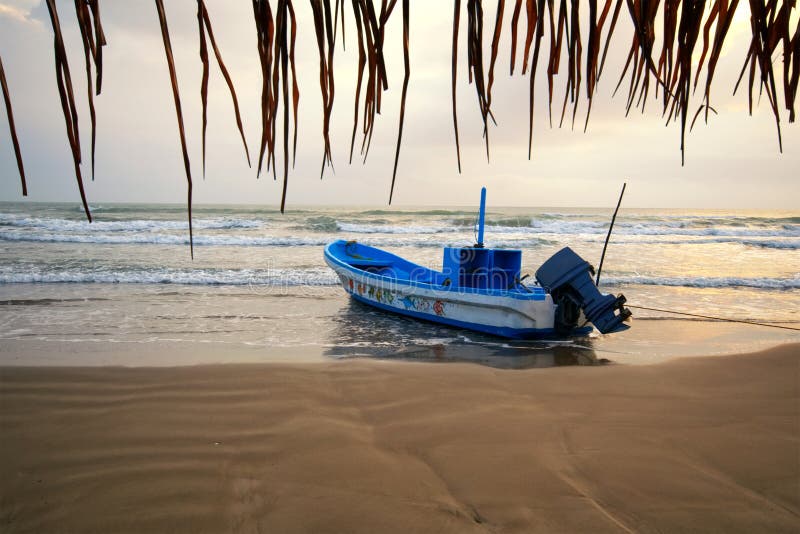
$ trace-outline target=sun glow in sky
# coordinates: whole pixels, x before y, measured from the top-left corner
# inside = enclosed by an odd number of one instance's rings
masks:
[[[612,98],[628,49],[632,28],[623,11],[595,99],[587,132],[582,129],[587,102],[581,97],[573,131],[569,114],[558,128],[566,74],[556,77],[552,129],[549,125],[545,68],[540,63],[537,80],[533,159],[527,159],[528,78],[520,76],[521,57],[513,77],[508,77],[511,11],[507,6],[493,96],[493,111],[499,126],[490,128],[491,163],[487,163],[474,87],[467,83],[462,20],[458,97],[463,172],[458,174],[450,104],[450,71],[452,2],[411,2],[411,78],[395,196],[397,205],[473,205],[481,185],[487,185],[494,206],[612,206],[623,181],[627,181],[626,204],[630,207],[751,208],[799,209],[800,131],[782,112],[783,154],[779,153],[775,123],[765,97],[748,117],[746,90],[731,94],[749,43],[749,20],[742,2],[715,78],[711,102],[719,113],[687,134],[686,165],[681,167],[679,124],[663,124],[660,101],[650,94],[646,113],[634,109],[626,119],[624,87]],[[90,139],[83,55],[72,2],[58,1],[80,113],[84,170],[89,201],[185,202],[186,188],[174,109],[156,11],[152,2],[102,2],[102,15],[108,45],[104,51],[104,92],[95,99],[98,121],[96,181],[91,182]],[[195,203],[253,203],[278,205],[282,183],[266,173],[256,180],[255,163],[259,142],[261,77],[250,2],[207,1],[215,35],[237,90],[254,167],[249,169],[234,121],[231,101],[219,69],[211,59],[206,176],[202,178],[199,46],[195,2],[165,1],[179,80],[195,187]],[[371,151],[364,165],[357,156],[348,164],[358,55],[352,13],[348,2],[345,52],[338,42],[335,56],[336,94],[331,134],[335,172],[330,169],[319,180],[322,146],[318,57],[309,4],[296,1],[299,29],[297,67],[301,93],[297,162],[289,177],[288,205],[333,204],[381,206],[387,204],[394,155],[403,71],[400,13],[390,19],[386,37],[389,90],[384,96],[382,116],[377,116]],[[31,201],[79,201],[53,69],[52,32],[44,3],[30,0],[0,0],[0,47],[13,102]],[[0,113],[0,200],[22,200],[4,109]],[[495,2],[486,2],[487,21],[493,21]],[[700,105],[700,88],[690,106],[692,112]],[[492,27],[484,29],[487,52]]]

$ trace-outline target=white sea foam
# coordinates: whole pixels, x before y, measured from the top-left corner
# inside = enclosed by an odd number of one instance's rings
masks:
[[[338,277],[330,270],[326,268],[300,269],[172,269],[164,268],[142,269],[97,269],[88,271],[51,269],[27,269],[23,272],[13,272],[7,267],[0,271],[0,284],[25,283],[101,283],[211,285],[234,285],[287,286],[327,286],[339,284]]]
[[[795,250],[800,249],[800,239],[792,238],[760,239],[729,237],[711,237],[707,238],[703,237],[694,238],[689,236],[676,239],[665,236],[662,239],[657,236],[647,236],[642,239],[638,239],[634,236],[628,236],[622,239],[617,239],[613,242],[618,245],[628,245],[632,244],[643,245],[696,245],[719,244],[737,244],[745,246],[773,249]]]
[[[24,228],[54,232],[155,232],[159,231],[188,230],[188,220],[154,220],[141,219],[114,221],[95,221],[90,223],[86,220],[78,220],[58,218],[28,217],[14,214],[0,213],[0,226]],[[260,228],[265,224],[261,221],[247,219],[223,217],[216,218],[201,218],[193,219],[192,224],[194,229],[241,229]]]
[[[748,288],[778,290],[787,290],[800,289],[800,275],[793,278],[774,278],[758,277],[752,278],[730,277],[675,277],[623,276],[619,277],[609,276],[602,279],[603,285],[641,285],[702,288]]]
[[[186,245],[190,244],[188,233],[184,234],[120,233],[105,234],[101,233],[72,234],[40,233],[35,234],[23,232],[0,231],[0,240],[7,241],[69,243],[122,244]],[[195,246],[321,246],[326,244],[331,240],[320,237],[295,237],[226,235],[194,235],[193,240]]]
[[[383,225],[355,223],[336,221],[336,225],[341,232],[348,233],[381,234],[429,234],[448,233],[462,231],[462,228],[447,226],[427,226],[405,225]]]
[[[27,283],[99,283],[154,284],[219,285],[302,286],[331,286],[339,283],[338,277],[327,267],[284,269],[219,269],[131,268],[102,268],[82,270],[57,268],[44,266],[19,270],[7,266],[0,269],[0,284]],[[668,277],[637,275],[633,276],[607,276],[603,278],[603,286],[623,286],[638,285],[701,288],[746,288],[772,290],[800,290],[800,275],[790,278],[694,277]]]

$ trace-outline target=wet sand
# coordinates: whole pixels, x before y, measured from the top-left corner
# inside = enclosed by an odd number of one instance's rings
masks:
[[[441,364],[357,360],[323,363],[202,366],[163,368],[95,368],[0,367],[0,532],[573,532],[798,531],[800,527],[800,345],[794,343],[756,354],[682,359],[655,365],[570,367],[508,371],[463,363]]]

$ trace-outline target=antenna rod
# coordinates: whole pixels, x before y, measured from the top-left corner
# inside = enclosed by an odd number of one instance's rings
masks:
[[[619,199],[611,221],[611,223],[605,241],[601,256],[600,262],[597,270],[596,281],[596,285],[599,286],[600,276],[603,264],[607,246],[611,235],[616,217],[622,201],[626,186],[624,182]]]
[[[485,214],[486,192],[486,187],[482,187],[481,191],[480,208],[479,214],[478,241],[475,248],[483,248],[484,244],[483,242],[484,234]]]

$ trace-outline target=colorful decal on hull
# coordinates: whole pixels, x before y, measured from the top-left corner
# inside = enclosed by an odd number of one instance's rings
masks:
[[[351,279],[344,278],[343,282],[349,289],[351,293],[356,293],[361,297],[370,299],[382,304],[393,306],[402,304],[405,309],[423,313],[434,313],[438,316],[442,317],[447,315],[447,310],[448,304],[441,300],[436,300],[410,295],[402,295],[392,291],[378,288],[365,284],[355,282]],[[398,301],[396,305],[395,300]]]

